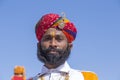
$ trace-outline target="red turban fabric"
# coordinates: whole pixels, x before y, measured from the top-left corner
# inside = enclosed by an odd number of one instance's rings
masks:
[[[36,36],[38,40],[38,41],[42,41],[41,40],[42,37],[49,28],[55,28],[59,29],[64,33],[67,38],[69,43],[70,43],[74,40],[75,40],[77,32],[77,30],[73,23],[71,23],[68,19],[63,16],[59,16],[58,14],[50,13],[48,14],[47,14],[43,16],[42,17],[38,22],[36,25]]]

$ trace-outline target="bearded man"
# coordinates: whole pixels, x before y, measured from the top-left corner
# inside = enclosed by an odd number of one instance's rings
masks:
[[[33,77],[28,80],[98,80],[98,79],[95,73],[91,72],[87,72],[78,70],[72,69],[67,62],[67,60],[70,54],[71,50],[73,46],[72,42],[75,40],[77,32],[77,30],[74,24],[68,20],[65,16],[65,15],[60,16],[60,15],[53,13],[49,13],[44,15],[43,15],[41,19],[40,19],[36,25],[35,30],[36,36],[38,41],[37,46],[37,56],[40,61],[44,63],[43,67],[42,68],[41,72],[34,77]]]

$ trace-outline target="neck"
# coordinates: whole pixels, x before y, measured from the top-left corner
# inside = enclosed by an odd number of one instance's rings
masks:
[[[49,69],[53,69],[56,68],[65,63],[65,62],[57,65],[55,64],[47,64],[46,62],[45,66]]]
[[[45,66],[49,69],[53,69],[59,67],[57,65],[45,64]]]

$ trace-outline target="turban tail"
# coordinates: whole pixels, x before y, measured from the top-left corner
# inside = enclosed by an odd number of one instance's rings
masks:
[[[70,22],[67,18],[63,17],[62,17],[57,14],[49,13],[51,14],[47,14],[42,17],[38,22],[36,25],[36,36],[38,40],[38,41],[42,41],[41,40],[42,37],[49,28],[53,28],[60,29],[65,35],[68,40],[69,44],[70,43],[74,40],[75,40],[77,32],[76,28],[73,23]]]

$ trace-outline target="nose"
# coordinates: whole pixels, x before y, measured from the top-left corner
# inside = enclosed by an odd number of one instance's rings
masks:
[[[57,47],[57,43],[54,37],[50,42],[50,46],[53,47]]]

